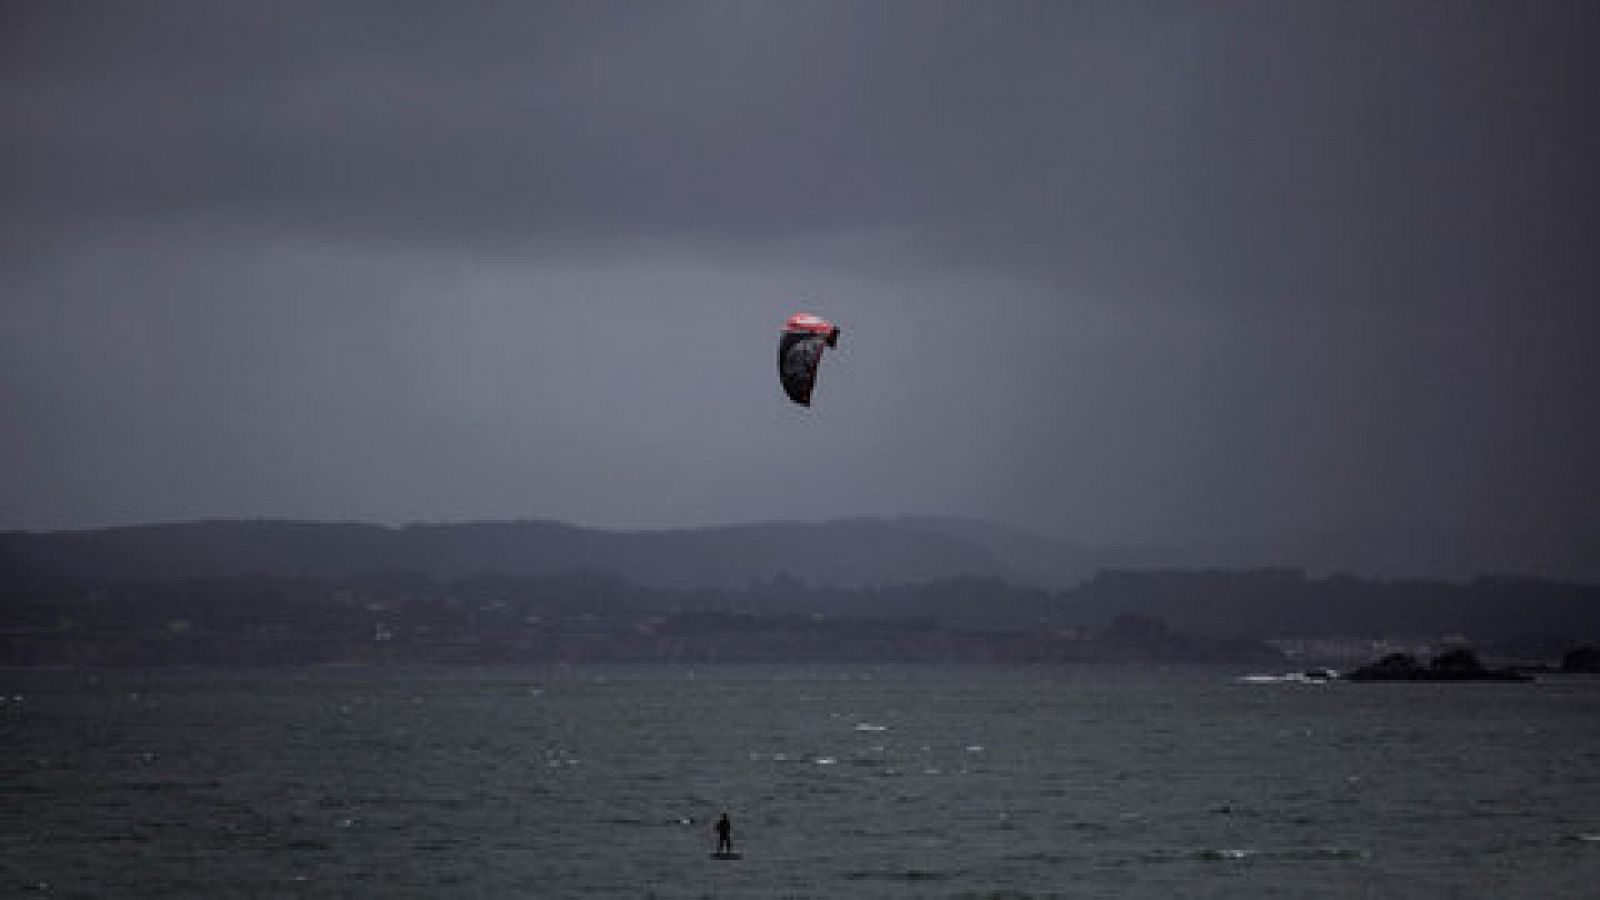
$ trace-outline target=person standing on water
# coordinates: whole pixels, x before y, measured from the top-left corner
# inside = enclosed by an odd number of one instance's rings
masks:
[[[714,828],[718,836],[718,840],[716,853],[720,855],[733,853],[731,838],[732,827],[728,814],[724,811]]]

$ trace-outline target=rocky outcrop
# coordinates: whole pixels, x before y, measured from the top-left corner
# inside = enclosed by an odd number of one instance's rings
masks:
[[[1485,667],[1469,649],[1453,648],[1434,658],[1428,665],[1424,666],[1412,654],[1400,653],[1390,654],[1375,662],[1359,668],[1345,676],[1348,680],[1361,682],[1374,681],[1418,681],[1441,682],[1486,681],[1532,681],[1530,676],[1508,669],[1493,669]]]
[[[1586,644],[1571,649],[1564,655],[1560,671],[1564,673],[1583,674],[1600,674],[1600,647],[1592,644]]]

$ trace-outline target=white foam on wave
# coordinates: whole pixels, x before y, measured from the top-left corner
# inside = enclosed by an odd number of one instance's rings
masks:
[[[1306,672],[1292,672],[1279,675],[1265,674],[1251,674],[1238,677],[1236,680],[1243,683],[1258,684],[1329,684],[1336,680],[1338,675],[1330,670],[1322,670],[1314,674]]]
[[[889,730],[889,726],[865,722],[861,722],[854,725],[854,730],[858,732],[883,732]]]

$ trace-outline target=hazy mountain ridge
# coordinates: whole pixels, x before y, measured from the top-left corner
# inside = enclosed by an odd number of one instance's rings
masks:
[[[409,570],[443,578],[488,574],[534,576],[601,570],[643,585],[665,587],[743,587],[754,582],[788,575],[814,585],[852,587],[924,582],[953,576],[980,576],[1057,589],[1080,585],[1102,571],[1290,568],[1374,578],[1468,579],[1487,574],[1516,573],[1575,581],[1600,580],[1600,564],[1577,537],[1558,559],[1498,554],[1458,536],[1418,534],[1396,546],[1329,536],[1281,536],[1270,542],[1202,545],[1091,545],[1068,542],[980,519],[929,516],[755,523],[673,529],[615,530],[588,528],[549,520],[416,524],[395,527],[363,523],[280,520],[218,520],[129,526],[77,531],[0,533],[0,576],[99,581],[263,574],[330,577]]]
[[[1574,642],[1600,639],[1600,585],[1501,576],[1452,581],[1314,575],[1292,568],[1109,567],[1139,555],[1129,551],[1096,552],[978,521],[949,519],[856,519],[817,523],[772,523],[660,531],[602,531],[543,521],[390,527],[353,523],[218,521],[43,534],[0,533],[0,639],[8,642],[4,657],[21,664],[224,660],[246,651],[262,661],[323,660],[300,645],[339,635],[324,659],[413,659],[382,648],[416,646],[421,659],[781,659],[803,643],[818,660],[856,653],[890,659],[1254,659],[1253,641],[1335,639],[1358,650],[1367,638],[1462,639],[1535,658],[1551,658]],[[1092,642],[1128,615],[1163,624],[1134,649]],[[859,629],[869,640],[845,639]]]

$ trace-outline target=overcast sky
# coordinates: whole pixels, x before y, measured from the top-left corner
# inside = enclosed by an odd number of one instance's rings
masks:
[[[0,6],[0,528],[52,529],[202,517],[286,517],[396,522],[538,517],[612,528],[857,515],[978,515],[1081,541],[1211,541],[1279,534],[1464,532],[1600,554],[1600,5],[1576,2],[759,2],[203,3],[14,3]],[[824,314],[843,328],[808,411],[786,401],[774,375],[777,328],[796,309]]]

